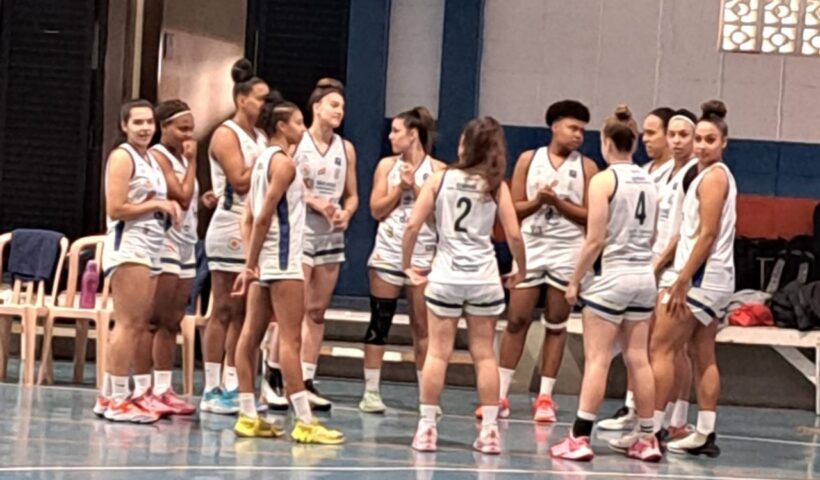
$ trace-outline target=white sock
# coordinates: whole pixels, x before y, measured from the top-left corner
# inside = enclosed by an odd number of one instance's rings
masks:
[[[421,423],[429,425],[436,425],[438,405],[432,405],[420,404]]]
[[[715,431],[716,417],[716,411],[699,411],[697,419],[697,432],[703,435],[709,435]]]
[[[494,425],[497,423],[499,408],[497,404],[493,406],[481,406],[482,414],[482,427]]]
[[[499,398],[502,399],[508,398],[509,390],[511,383],[515,370],[501,367],[498,368],[499,374],[500,385]]]
[[[226,391],[233,391],[238,389],[239,387],[237,371],[235,366],[226,366],[224,372],[224,385]]]
[[[663,427],[665,412],[660,410],[655,410],[654,413],[653,420],[654,428],[654,432],[660,431]]]
[[[160,371],[154,370],[154,380],[153,393],[158,396],[163,394],[171,388],[172,378],[172,371]]]
[[[205,383],[204,392],[210,392],[220,386],[221,367],[221,363],[211,362],[206,362],[204,367],[205,373]]]
[[[557,379],[548,377],[542,376],[540,386],[540,395],[546,395],[551,396],[553,389]]]
[[[133,398],[138,398],[144,394],[150,389],[152,377],[151,374],[143,374],[139,375],[134,375],[135,387],[133,394]]]
[[[120,401],[124,400],[129,397],[130,393],[129,384],[129,376],[119,376],[111,375],[110,378],[112,388],[112,392],[111,399],[116,401]]]
[[[281,369],[281,367],[279,363],[271,360],[272,359],[267,359],[266,362],[267,366],[272,369],[282,370]]]
[[[255,398],[255,393],[239,393],[239,401],[240,413],[245,416],[254,419],[258,417],[256,409]]]
[[[303,390],[290,396],[290,399],[297,417],[302,423],[309,424],[312,422],[313,417],[308,398],[307,390]]]
[[[648,418],[639,418],[639,429],[642,434],[650,434],[654,433],[654,420],[653,416]]]
[[[112,383],[111,376],[108,372],[104,372],[103,383],[100,395],[104,398],[109,399],[112,395]]]
[[[303,362],[302,365],[303,380],[306,381],[314,379],[317,367],[317,364]]]
[[[684,400],[676,400],[674,410],[670,426],[678,428],[685,426],[688,420],[688,416],[689,402]]]
[[[629,390],[628,390],[626,394],[625,401],[625,406],[629,409],[634,410],[635,408],[635,404],[634,395],[633,391]]]
[[[380,376],[381,370],[377,368],[378,369],[370,369],[364,368],[365,388],[365,392],[379,392]]]
[[[585,420],[594,422],[598,416],[594,413],[587,412],[579,410],[576,413],[577,418],[579,418]]]
[[[666,406],[664,413],[663,426],[664,428],[668,428],[671,423],[675,405],[673,402],[669,402]]]
[[[417,376],[417,383],[420,387],[422,380],[422,374],[423,370],[416,370]]]

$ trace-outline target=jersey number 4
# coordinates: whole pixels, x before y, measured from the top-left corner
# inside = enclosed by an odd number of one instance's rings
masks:
[[[645,193],[641,190],[638,200],[635,213],[635,218],[639,220],[641,226],[643,225],[646,218],[645,203]]]
[[[454,230],[457,232],[467,232],[467,229],[461,226],[461,224],[470,212],[472,207],[472,203],[470,199],[465,197],[460,197],[457,201],[456,206],[458,210],[463,210],[460,214],[456,219],[454,225]]]

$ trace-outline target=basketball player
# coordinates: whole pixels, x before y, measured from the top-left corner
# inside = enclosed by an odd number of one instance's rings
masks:
[[[257,156],[266,146],[265,134],[254,127],[269,89],[264,81],[253,75],[251,62],[242,58],[234,64],[231,74],[234,81],[233,96],[237,108],[232,118],[226,121],[215,130],[210,143],[209,153],[213,188],[219,200],[207,231],[205,245],[212,282],[213,314],[205,329],[203,347],[205,362],[205,384],[200,407],[201,411],[225,414],[232,414],[238,411],[238,381],[234,360],[235,349],[244,316],[244,299],[230,297],[231,289],[235,279],[245,262],[243,247],[240,235],[240,222],[245,197],[250,187],[251,172]],[[226,365],[224,390],[221,386],[221,368],[224,359]]]
[[[654,233],[657,200],[654,182],[645,170],[634,164],[632,158],[638,138],[638,128],[628,108],[622,104],[605,123],[601,135],[602,155],[610,167],[591,179],[589,191],[589,211],[586,235],[577,265],[566,291],[567,300],[571,305],[580,300],[583,304],[584,371],[577,414],[568,436],[549,450],[553,458],[577,461],[589,461],[595,456],[589,442],[597,411],[604,397],[608,372],[615,342],[620,341],[628,373],[633,382],[639,419],[639,430],[610,442],[610,446],[632,458],[653,462],[659,461],[662,455],[655,435],[652,410],[654,390],[652,372],[648,358],[649,322],[657,295],[652,265],[651,241]]]
[[[479,400],[482,412],[482,427],[473,445],[477,451],[487,454],[500,454],[500,441],[497,420],[499,408],[498,389],[498,370],[493,347],[497,317],[504,309],[504,294],[490,233],[497,217],[500,221],[519,270],[509,280],[510,287],[523,278],[526,268],[524,247],[508,187],[503,180],[506,166],[506,146],[501,126],[492,117],[482,117],[468,122],[460,139],[457,163],[451,168],[433,173],[423,186],[405,229],[402,245],[402,267],[413,285],[420,285],[429,280],[425,289],[430,343],[424,365],[420,390],[421,416],[412,445],[416,451],[431,452],[437,450],[437,431],[436,422],[439,398],[444,385],[446,370],[452,351],[459,318],[466,316],[470,352],[475,368]],[[425,271],[412,263],[420,232],[432,214],[435,219],[435,231],[438,237],[436,252],[428,279]]]
[[[111,279],[114,325],[106,350],[107,361],[102,390],[98,396],[93,410],[95,414],[116,422],[152,423],[160,419],[160,414],[151,408],[154,402],[149,401],[151,382],[151,349],[153,336],[150,324],[153,314],[153,298],[156,286],[156,277],[160,272],[160,253],[168,225],[178,223],[181,213],[179,203],[166,199],[166,187],[161,170],[147,151],[155,130],[153,105],[144,100],[135,100],[122,105],[120,116],[120,126],[126,140],[109,154],[105,177],[105,194],[108,231],[103,253],[103,269]],[[132,394],[129,385],[129,374],[133,367],[135,388]]]
[[[555,422],[556,416],[552,393],[562,358],[566,336],[566,327],[571,308],[563,296],[581,247],[587,215],[587,201],[585,191],[590,179],[598,170],[594,162],[577,151],[583,141],[584,129],[590,118],[589,109],[575,100],[565,100],[552,104],[546,112],[546,122],[552,132],[552,139],[548,146],[522,153],[516,163],[511,184],[511,190],[526,249],[528,270],[524,280],[510,292],[506,329],[502,337],[499,359],[501,418],[509,416],[508,392],[513,375],[522,353],[531,319],[543,285],[546,289],[546,302],[543,319],[546,330],[542,351],[541,378],[539,394],[533,407],[535,422]]]
[[[735,286],[733,252],[736,218],[736,186],[733,176],[721,159],[727,144],[728,128],[725,120],[726,108],[722,102],[714,100],[702,104],[702,115],[695,128],[694,143],[698,164],[688,171],[683,181],[685,194],[682,205],[682,219],[673,268],[676,277],[661,301],[667,307],[659,309],[651,345],[656,386],[656,416],[661,413],[665,402],[674,392],[674,365],[676,356],[688,343],[693,362],[699,411],[696,430],[684,438],[668,443],[669,451],[675,453],[703,454],[712,457],[720,455],[715,436],[716,408],[720,384],[719,373],[715,358],[715,338],[719,321],[724,315]]]
[[[155,298],[155,320],[157,328],[154,337],[152,350],[154,374],[152,393],[176,415],[189,415],[195,413],[195,407],[177,397],[172,387],[172,376],[177,338],[196,274],[197,208],[199,189],[196,177],[196,143],[193,137],[194,127],[194,118],[189,106],[180,100],[170,100],[157,105],[156,114],[162,133],[160,142],[152,147],[150,151],[162,171],[167,186],[168,198],[179,203],[182,209],[182,216],[179,225],[168,230],[160,256],[162,272],[158,277]]]
[[[433,144],[434,122],[430,113],[425,107],[417,107],[398,115],[393,119],[389,138],[395,156],[383,158],[376,168],[370,200],[371,213],[379,223],[374,249],[369,260],[369,273],[371,316],[365,339],[364,371],[365,391],[358,409],[368,413],[382,413],[386,408],[379,393],[379,384],[384,351],[401,289],[406,287],[414,349],[414,356],[419,379],[427,349],[427,314],[424,302],[424,287],[409,284],[401,266],[401,245],[405,225],[424,181],[433,173],[445,168],[445,164],[428,156]],[[413,265],[423,270],[429,270],[435,250],[436,234],[426,225],[422,225],[413,257]]]
[[[344,86],[337,80],[325,78],[318,82],[308,101],[309,107],[312,111],[312,123],[295,150],[294,159],[305,181],[307,206],[304,254],[304,262],[306,293],[306,319],[303,325],[302,348],[301,354],[304,380],[312,408],[325,412],[332,407],[332,403],[320,394],[314,385],[314,380],[324,332],[324,314],[329,305],[338,277],[341,265],[344,261],[344,234],[358,206],[358,196],[356,188],[355,150],[352,144],[333,132],[339,127],[344,117]]]
[[[304,239],[305,211],[303,181],[294,161],[287,154],[288,148],[299,141],[305,129],[301,112],[294,104],[285,101],[275,92],[269,95],[260,118],[260,125],[270,137],[270,145],[260,156],[255,166],[252,178],[250,207],[253,219],[246,266],[235,282],[234,295],[243,296],[250,282],[257,280],[267,285],[267,289],[257,289],[258,293],[265,292],[279,325],[279,357],[287,389],[297,418],[290,437],[302,443],[339,444],[345,440],[341,432],[325,428],[313,416],[301,375],[300,349],[301,337],[301,324],[304,319],[304,285],[302,263],[302,247]],[[259,418],[256,412],[253,376],[256,353],[271,317],[266,314],[249,319],[243,328],[238,358],[241,371],[240,415],[234,429],[238,436],[259,437],[276,437],[283,433],[278,427]]]

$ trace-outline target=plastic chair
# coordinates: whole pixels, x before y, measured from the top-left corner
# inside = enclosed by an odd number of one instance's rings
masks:
[[[21,372],[20,379],[26,385],[31,385],[34,381],[36,339],[37,331],[37,319],[48,314],[45,280],[27,280],[15,278],[12,285],[12,292],[9,302],[0,304],[0,336],[0,350],[0,362],[0,374],[5,381],[10,339],[12,318],[17,317],[21,318]],[[62,236],[59,245],[59,250],[54,262],[56,266],[56,272],[51,294],[51,298],[55,297],[58,287],[59,273],[62,269],[68,246],[68,240]],[[2,236],[0,243],[3,247],[13,241],[13,232]],[[0,248],[0,256],[4,252]]]
[[[97,235],[82,238],[75,241],[68,252],[68,276],[65,290],[52,297],[47,305],[47,312],[44,324],[44,333],[41,364],[37,379],[38,385],[52,379],[52,342],[55,331],[54,326],[56,318],[76,321],[75,338],[73,382],[82,384],[89,331],[89,323],[94,322],[96,333],[96,384],[100,387],[105,369],[105,352],[111,320],[112,307],[109,301],[110,287],[108,277],[104,279],[101,293],[97,294],[94,309],[79,308],[78,280],[81,276],[80,267],[80,255],[83,250],[93,247],[98,274],[101,267],[101,260],[105,235]]]

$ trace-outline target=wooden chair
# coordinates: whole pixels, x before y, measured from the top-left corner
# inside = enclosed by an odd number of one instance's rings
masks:
[[[37,319],[48,314],[45,281],[13,279],[11,297],[9,302],[0,304],[0,332],[3,336],[0,340],[0,358],[2,362],[0,373],[5,380],[10,340],[12,318],[17,317],[21,319],[21,372],[20,379],[26,386],[34,383],[35,355],[37,328]],[[62,270],[68,244],[68,240],[62,236],[57,258],[55,259],[56,267],[56,272],[52,287],[51,298],[55,298],[59,283],[59,274]],[[4,247],[13,238],[12,234],[4,234],[1,242]]]
[[[111,320],[112,309],[109,299],[110,287],[108,278],[104,278],[102,291],[97,294],[94,308],[79,308],[80,294],[77,281],[83,276],[80,270],[80,255],[86,249],[93,249],[98,275],[101,268],[101,260],[105,235],[98,235],[81,238],[75,241],[68,252],[68,273],[65,291],[53,296],[47,304],[47,310],[44,326],[44,334],[41,363],[37,380],[38,384],[52,379],[52,343],[55,332],[55,319],[75,320],[76,324],[75,331],[67,333],[59,332],[61,336],[75,336],[73,383],[82,383],[89,335],[89,324],[94,322],[96,337],[96,381],[98,388],[102,381],[105,368],[105,352]]]

